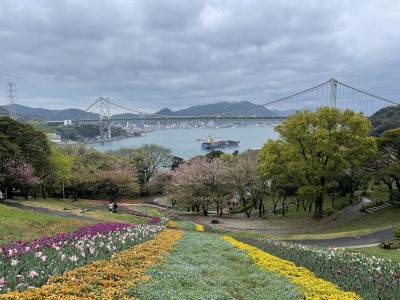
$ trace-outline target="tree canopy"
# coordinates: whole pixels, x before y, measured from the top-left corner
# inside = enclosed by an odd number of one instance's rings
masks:
[[[275,141],[269,140],[264,146],[260,153],[259,168],[262,175],[272,178],[283,176],[287,178],[294,177],[304,186],[314,190],[315,196],[314,202],[315,206],[314,217],[322,217],[324,197],[327,184],[334,179],[338,174],[342,174],[345,170],[353,166],[355,167],[373,155],[375,150],[375,143],[369,132],[371,127],[368,119],[361,114],[357,114],[349,110],[343,112],[333,108],[320,108],[315,112],[305,111],[297,113],[289,117],[281,124],[276,126],[276,130],[280,135],[280,139]],[[354,161],[357,158],[360,162],[355,165]]]
[[[153,144],[145,144],[141,147],[135,148],[123,148],[113,152],[114,153],[122,156],[130,160],[136,168],[138,176],[138,180],[140,185],[142,194],[147,194],[147,186],[150,180],[157,170],[164,167],[169,169],[171,165],[172,155],[171,150],[167,148]]]
[[[45,178],[49,173],[51,169],[50,158],[51,150],[46,136],[41,132],[35,130],[32,126],[15,121],[7,117],[2,117],[0,120],[0,158],[12,158],[24,161],[32,166],[34,174],[40,178]]]

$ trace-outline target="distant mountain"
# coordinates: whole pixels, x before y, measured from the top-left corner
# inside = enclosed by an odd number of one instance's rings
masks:
[[[372,134],[377,136],[378,135],[389,129],[398,128],[400,128],[400,106],[389,106],[379,110],[369,117],[370,120],[373,128],[372,130]]]
[[[254,104],[248,101],[242,101],[238,102],[221,102],[210,104],[192,106],[185,109],[174,111],[168,108],[164,108],[153,115],[170,116],[205,116],[209,115],[224,116],[286,116],[292,113],[290,110],[286,111],[270,110],[261,105]],[[55,121],[70,120],[84,112],[83,110],[72,108],[60,110],[53,110],[41,108],[32,108],[27,106],[16,104],[16,110],[19,120],[31,120],[38,119],[46,121]],[[111,118],[136,118],[138,115],[131,113],[114,114]],[[0,108],[0,115],[8,115],[7,105]],[[86,117],[91,118],[98,118],[98,114],[89,112],[91,113],[86,113]]]
[[[111,119],[131,119],[139,117],[139,114],[128,113],[125,113],[121,114],[116,114],[111,116]]]
[[[0,116],[8,116],[9,113],[8,110],[2,107],[0,107]]]
[[[159,111],[155,113],[155,115],[170,116],[174,116],[175,114],[171,109],[167,108],[164,108]]]
[[[205,116],[209,115],[232,116],[262,116],[281,115],[276,112],[269,110],[263,106],[252,103],[248,101],[242,101],[238,102],[220,102],[212,104],[200,105],[192,106],[188,108],[180,110],[174,112],[168,108],[165,108],[155,113],[159,115],[176,116]]]
[[[83,110],[72,108],[61,110],[54,110],[39,108],[33,108],[26,106],[16,104],[16,111],[18,115],[21,115],[28,119],[41,119],[46,121],[50,121],[69,120],[84,112]],[[91,113],[87,113],[91,116],[95,116],[98,114]],[[4,109],[8,109],[8,105],[1,107]]]

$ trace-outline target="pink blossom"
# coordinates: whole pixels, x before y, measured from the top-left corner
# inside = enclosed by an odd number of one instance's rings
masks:
[[[74,256],[70,256],[69,259],[70,261],[75,262],[79,259],[78,258],[76,255],[72,255]]]
[[[40,258],[44,263],[46,261],[47,257],[48,256],[41,256]]]
[[[17,265],[19,261],[15,259],[12,259],[11,263],[11,267],[12,265],[13,267]]]
[[[38,276],[40,275],[36,272],[32,270],[29,274],[28,277],[33,278]]]
[[[2,286],[6,284],[7,283],[5,279],[4,278],[0,278],[0,286]]]

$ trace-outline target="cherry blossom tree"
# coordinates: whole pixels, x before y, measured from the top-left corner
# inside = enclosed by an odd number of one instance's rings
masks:
[[[15,186],[34,186],[40,183],[41,181],[38,177],[34,176],[34,172],[32,167],[30,164],[23,161],[13,159],[5,160],[0,163],[0,186],[4,189],[5,193],[5,197],[7,200],[9,193],[10,189]]]
[[[200,206],[204,214],[207,217],[210,206],[215,205],[217,209],[217,212],[222,213],[223,204],[231,193],[228,182],[226,169],[224,161],[218,158],[212,160],[202,157],[197,157],[181,165],[172,173],[171,184],[169,189],[171,194],[182,204],[190,206],[198,211],[199,211]]]

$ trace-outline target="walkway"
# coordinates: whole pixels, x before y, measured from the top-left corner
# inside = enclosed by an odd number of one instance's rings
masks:
[[[84,221],[95,222],[99,222],[99,220],[98,219],[86,216],[82,216],[67,212],[55,210],[39,207],[29,206],[16,202],[5,201],[4,204],[14,207],[22,209],[29,210],[35,212],[47,214],[55,216],[70,218],[76,219]]]
[[[360,247],[368,245],[376,245],[383,241],[391,239],[394,235],[395,227],[390,228],[382,230],[369,234],[350,237],[343,237],[331,239],[309,240],[289,240],[289,242],[299,243],[299,244],[316,246],[331,247],[353,247],[360,246]]]

